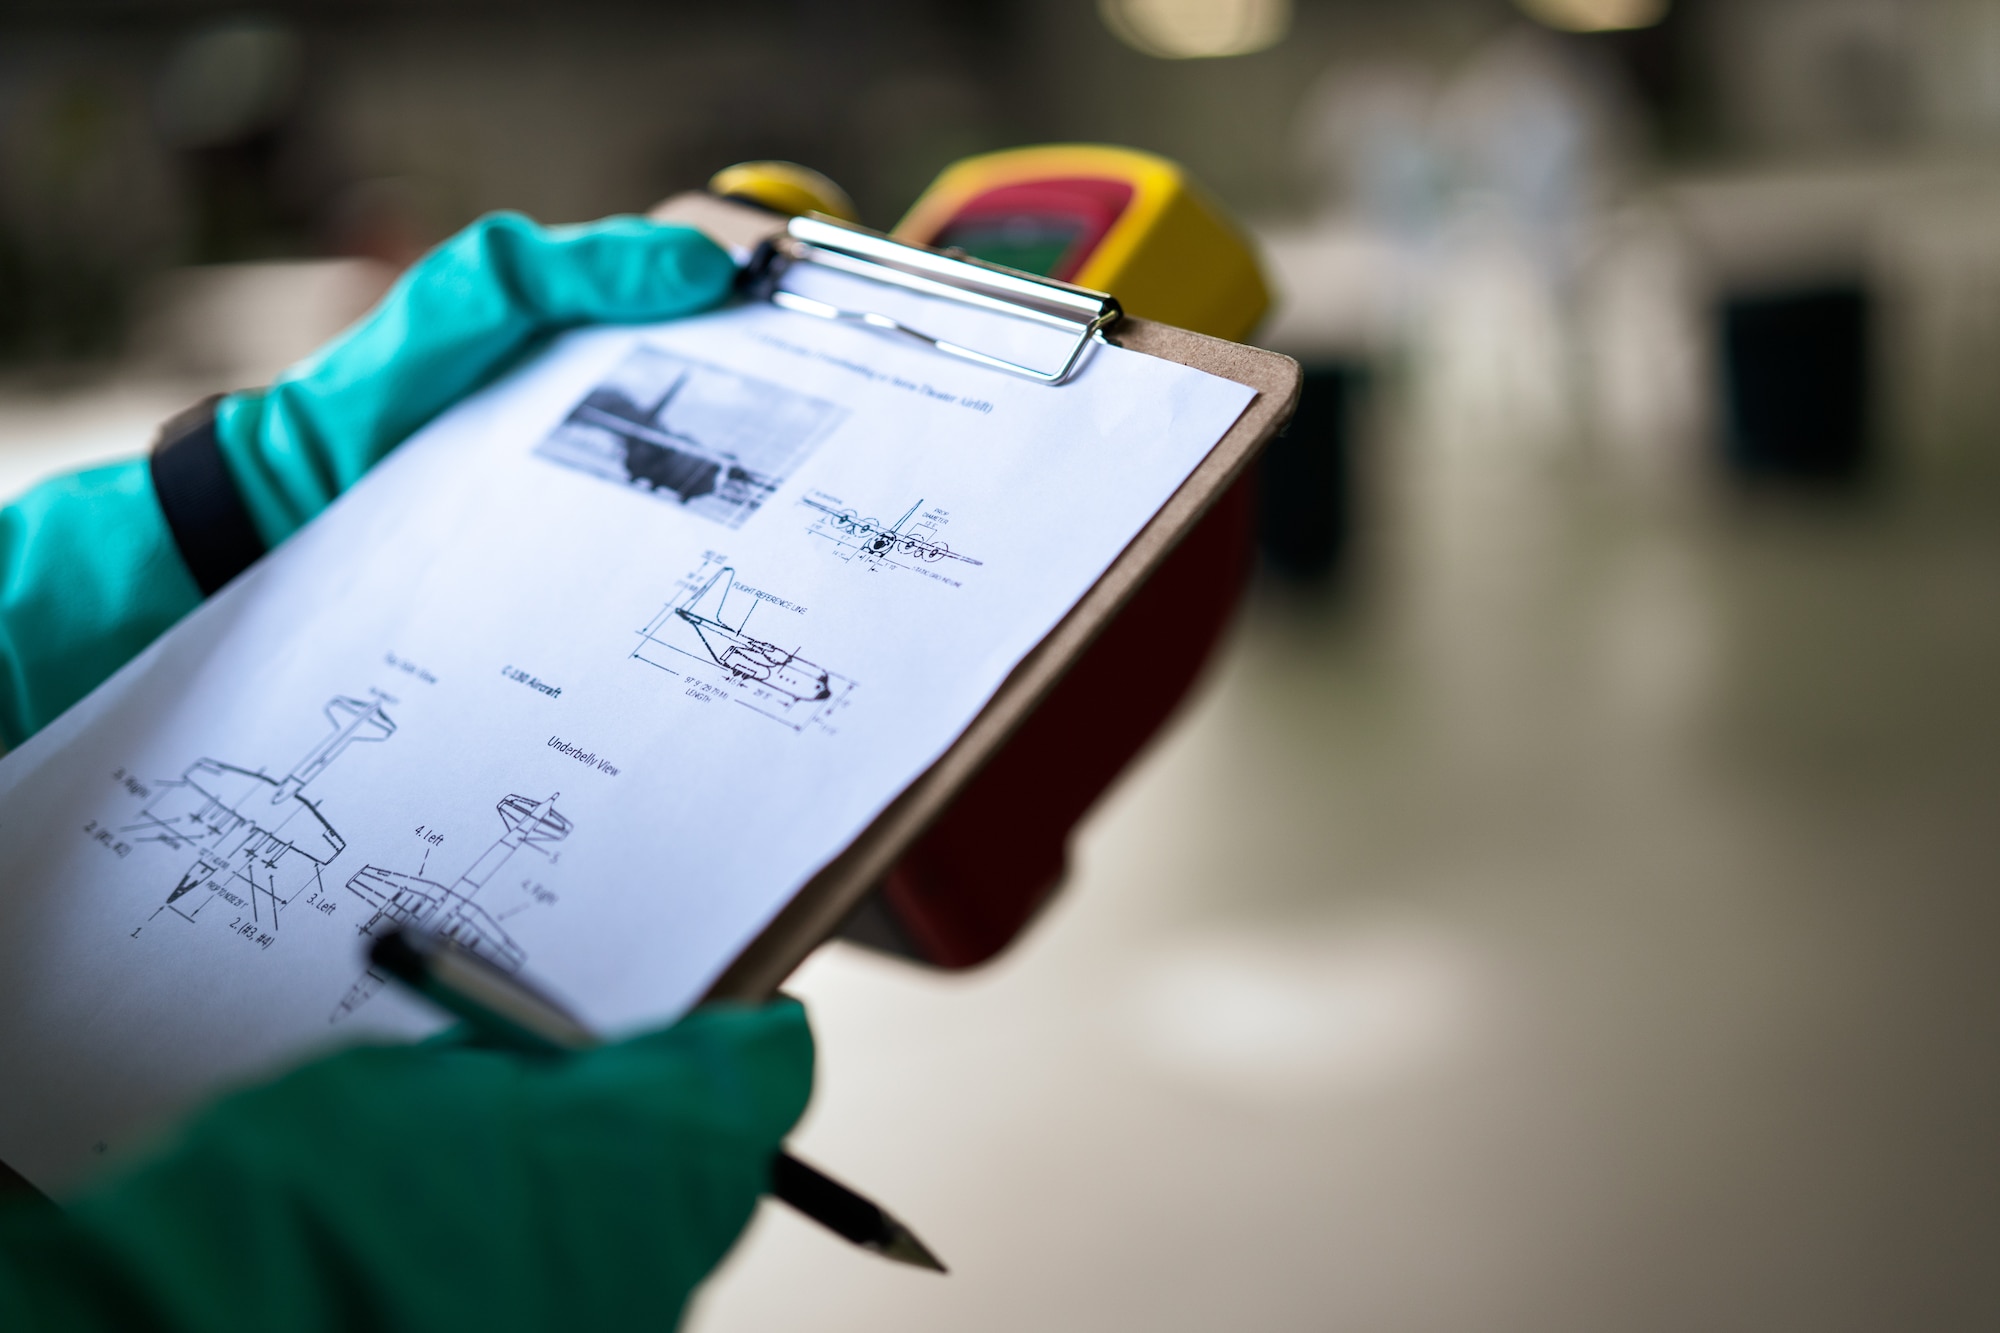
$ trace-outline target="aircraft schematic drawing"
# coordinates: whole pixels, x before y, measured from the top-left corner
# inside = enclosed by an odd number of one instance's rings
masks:
[[[799,502],[822,516],[811,531],[834,542],[843,559],[858,560],[877,566],[933,565],[947,560],[979,567],[983,562],[952,550],[939,533],[945,521],[942,511],[934,510],[919,516],[924,500],[915,501],[893,524],[862,515],[823,493],[810,493]]]
[[[640,642],[630,656],[674,675],[714,682],[710,695],[733,694],[737,701],[795,730],[802,730],[841,706],[855,682],[803,657],[799,650],[748,633],[748,624],[766,601],[788,609],[765,613],[785,617],[798,609],[737,581],[737,570],[712,552],[700,570],[680,580],[681,595],[669,603],[640,631]]]
[[[733,629],[724,618],[736,571],[726,567],[711,577],[708,583],[670,613],[696,638],[712,661],[739,678],[773,688],[797,702],[812,702],[829,697],[829,673],[792,652],[744,633],[740,626],[747,623],[747,613]]]
[[[320,872],[343,852],[347,844],[304,790],[353,744],[386,741],[397,729],[378,701],[341,697],[330,700],[324,711],[333,730],[281,778],[204,757],[187,768],[179,779],[167,782],[141,812],[140,821],[127,827],[137,842],[157,842],[177,851],[192,849],[197,853],[160,908],[192,920],[212,901],[224,900],[257,929],[264,944],[278,927],[280,911],[307,890],[321,887]]]
[[[506,831],[450,885],[373,865],[365,866],[351,877],[345,887],[371,907],[372,915],[359,929],[363,934],[378,935],[399,927],[447,938],[508,972],[519,971],[528,955],[499,923],[533,901],[531,889],[509,906],[496,902],[493,892],[478,900],[498,872],[524,847],[548,855],[548,848],[571,835],[573,823],[555,808],[558,792],[541,801],[511,793],[495,806]],[[333,1011],[331,1022],[344,1018],[380,990],[387,980],[372,969],[365,971]]]

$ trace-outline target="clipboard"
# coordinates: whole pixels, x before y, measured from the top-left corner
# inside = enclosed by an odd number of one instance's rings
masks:
[[[1114,299],[1101,293],[906,244],[822,218],[787,219],[700,193],[667,200],[651,216],[696,226],[744,259],[753,283],[767,279],[783,263],[825,263],[870,278],[876,265],[895,286],[1010,312],[1075,336],[1063,364],[1039,370],[945,343],[937,351],[1044,381],[1058,394],[1095,339],[1245,384],[1256,395],[1232,427],[1056,627],[1021,660],[958,739],[854,840],[814,875],[711,985],[705,999],[755,1001],[769,997],[811,952],[827,939],[997,752],[1171,551],[1289,418],[1298,400],[1302,371],[1288,357],[1123,315]],[[801,309],[802,314],[857,320],[933,343],[924,333],[868,311]],[[35,1190],[4,1163],[0,1163],[0,1196]]]
[[[1225,435],[1068,614],[1014,669],[960,737],[854,841],[810,879],[711,986],[705,999],[753,1002],[767,998],[843,922],[1028,717],[1177,544],[1289,420],[1298,402],[1303,375],[1297,361],[1279,354],[1124,315],[1109,295],[914,245],[814,215],[791,219],[705,193],[687,193],[662,202],[649,217],[696,227],[746,261],[750,292],[804,314],[859,322],[931,343],[940,353],[1039,380],[1060,393],[1094,339],[1186,366],[1253,388],[1257,395]],[[1075,333],[1075,343],[1060,365],[1038,369],[944,342],[877,312],[786,300],[772,273],[794,263],[816,263],[932,296],[943,296]]]

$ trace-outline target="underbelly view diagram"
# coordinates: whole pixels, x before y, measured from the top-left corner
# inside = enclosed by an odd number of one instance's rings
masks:
[[[571,836],[573,823],[554,808],[560,792],[541,800],[518,794],[507,795],[495,807],[505,831],[451,884],[425,878],[422,868],[412,874],[369,864],[349,878],[346,888],[373,910],[359,931],[374,936],[398,927],[446,938],[508,972],[520,971],[528,953],[509,935],[502,922],[531,907],[555,901],[555,895],[532,876],[509,877],[496,885],[495,878],[523,848],[553,859],[552,847]],[[331,1020],[345,1018],[387,983],[385,978],[371,969],[363,973],[335,1008]]]
[[[135,822],[121,830],[135,843],[155,843],[195,854],[149,921],[168,913],[191,922],[218,903],[233,914],[232,929],[268,948],[279,932],[281,914],[296,903],[331,915],[332,909],[323,873],[348,845],[306,789],[354,744],[385,742],[397,731],[380,698],[362,699],[339,696],[324,707],[332,731],[280,778],[206,757],[189,766],[179,778],[161,784]]]

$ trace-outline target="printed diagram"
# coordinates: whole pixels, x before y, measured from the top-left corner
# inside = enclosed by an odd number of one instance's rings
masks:
[[[305,790],[354,744],[385,741],[397,730],[378,699],[364,700],[341,696],[330,700],[324,712],[333,729],[281,779],[205,757],[187,768],[180,779],[166,782],[143,809],[138,823],[126,827],[136,842],[154,842],[196,855],[153,916],[169,911],[190,921],[219,899],[237,914],[239,932],[266,948],[276,938],[281,912],[305,894],[313,907],[330,912],[321,873],[345,850],[346,843]]]
[[[922,574],[955,587],[961,585],[953,566],[981,566],[983,562],[952,550],[940,534],[949,521],[949,513],[938,506],[924,511],[922,498],[914,502],[893,524],[860,515],[854,509],[843,507],[837,497],[811,490],[799,503],[819,514],[807,529],[809,535],[829,542],[840,559],[874,570],[901,569]]]
[[[638,488],[735,529],[747,520],[847,413],[844,408],[781,385],[688,359],[655,347],[637,346],[534,450],[541,458],[620,485]]]
[[[689,677],[691,698],[715,698],[724,689],[740,703],[799,732],[814,724],[824,727],[829,716],[843,705],[856,683],[804,657],[800,649],[787,646],[791,627],[782,617],[802,615],[802,608],[738,581],[736,570],[712,552],[701,569],[680,581],[678,593],[643,630],[633,657],[674,675]],[[765,611],[755,635],[749,629],[759,610]]]
[[[551,857],[549,848],[571,836],[572,822],[554,808],[560,792],[540,801],[517,793],[506,796],[495,807],[505,831],[450,885],[423,877],[430,853],[416,872],[406,873],[368,864],[347,880],[346,889],[362,900],[373,913],[358,931],[373,937],[399,927],[445,937],[508,972],[519,971],[528,957],[501,923],[540,902],[554,902],[554,895],[530,877],[493,887],[495,877],[523,848]],[[345,1018],[381,989],[387,980],[370,968],[356,981],[330,1015],[330,1023]]]
[[[338,696],[324,708],[331,730],[282,778],[205,758],[189,766],[180,778],[159,784],[135,823],[123,829],[137,843],[158,843],[176,851],[194,851],[194,858],[148,921],[168,913],[193,923],[204,911],[234,913],[230,930],[267,949],[276,940],[284,910],[295,905],[328,917],[337,910],[323,874],[349,845],[306,791],[354,744],[380,742],[393,736],[397,726],[384,710],[385,697],[366,700]],[[545,799],[509,794],[496,805],[504,831],[450,884],[424,877],[432,851],[444,838],[431,834],[422,863],[410,874],[370,863],[353,874],[344,886],[370,913],[358,932],[372,936],[398,926],[444,935],[508,971],[520,970],[527,956],[502,922],[557,897],[531,875],[514,879],[499,874],[523,847],[554,859],[550,849],[570,836],[573,823],[555,808],[559,793]],[[371,971],[356,981],[331,1015],[336,1022],[380,990],[385,980]]]

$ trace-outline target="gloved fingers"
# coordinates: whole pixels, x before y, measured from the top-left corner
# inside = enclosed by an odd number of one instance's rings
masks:
[[[755,1007],[731,1004],[704,1005],[670,1027],[591,1053],[575,1062],[564,1083],[571,1095],[587,1096],[610,1090],[651,1114],[716,1133],[726,1132],[774,1150],[802,1115],[810,1097],[814,1065],[813,1043],[805,1011],[797,1000],[786,998]]]
[[[627,215],[579,225],[542,228],[517,214],[496,214],[460,233],[461,243],[477,255],[465,266],[470,273],[487,274],[508,294],[509,302],[548,328],[595,322],[639,322],[671,318],[713,305],[729,290],[736,270],[726,254],[698,230]]]
[[[567,1158],[607,1149],[631,1163],[690,1140],[732,1144],[750,1161],[762,1162],[801,1118],[811,1094],[815,1053],[805,1010],[795,999],[781,999],[762,1006],[716,1005],[700,1008],[674,1025],[617,1044],[570,1056],[524,1055],[457,1038],[457,1027],[419,1045],[358,1047],[303,1067],[269,1084],[226,1098],[188,1128],[184,1142],[204,1152],[215,1147],[234,1155],[264,1158],[274,1177],[296,1162],[295,1144],[315,1123],[352,1128],[380,1120],[390,1105],[408,1120],[440,1125],[458,1123],[466,1141],[513,1142],[527,1155]]]
[[[496,213],[483,217],[441,244],[408,270],[362,322],[283,375],[274,386],[325,395],[365,385],[387,369],[427,366],[450,375],[469,358],[497,365],[537,333],[594,322],[644,322],[678,317],[713,305],[728,292],[735,270],[726,253],[697,230],[626,215],[580,225],[544,228],[518,213]],[[429,403],[412,402],[412,410],[438,411],[465,391],[438,386],[428,390]]]
[[[803,1010],[794,1000],[761,1007],[717,1006],[700,1010],[670,1028],[560,1062],[548,1077],[532,1077],[536,1097],[556,1104],[533,1118],[535,1139],[522,1147],[534,1158],[535,1193],[543,1206],[562,1216],[607,1209],[646,1222],[603,1229],[594,1236],[590,1255],[571,1248],[579,1238],[573,1231],[552,1237],[564,1267],[677,1273],[688,1288],[726,1255],[770,1185],[770,1160],[803,1111],[812,1085],[812,1045]]]
[[[804,1108],[812,1077],[812,1044],[802,1007],[787,1001],[759,1008],[715,1006],[662,1031],[570,1057],[535,1057],[446,1043],[354,1048],[227,1099],[197,1118],[151,1161],[76,1200],[69,1214],[176,1326],[213,1328],[473,1326],[491,1328],[667,1326],[689,1292],[735,1241],[769,1183],[769,1159]],[[337,1289],[345,1315],[331,1318],[326,1301]]]
[[[709,308],[727,295],[736,272],[727,254],[696,230],[625,215],[578,226],[544,228],[517,214],[498,213],[473,223],[416,263],[363,320],[265,389],[229,395],[217,407],[216,434],[261,536],[273,546],[314,515],[398,443],[450,405],[493,379],[536,341],[551,332],[587,323],[660,321]]]

